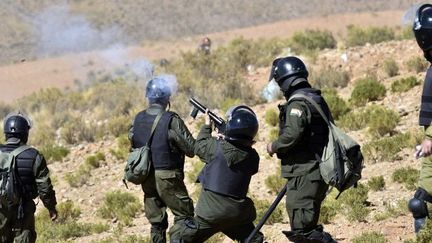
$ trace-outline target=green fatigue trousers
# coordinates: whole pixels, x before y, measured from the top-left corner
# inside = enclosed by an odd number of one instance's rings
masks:
[[[34,202],[31,200],[25,202],[23,206],[24,216],[22,219],[18,219],[18,206],[12,207],[10,211],[7,206],[0,205],[0,243],[10,243],[14,242],[21,243],[32,243],[36,241],[35,222],[35,218],[34,214],[36,209]]]
[[[428,157],[422,158],[422,162],[419,179],[418,182],[418,186],[422,188],[427,191],[431,196],[432,194],[432,155]],[[431,203],[427,203],[428,207],[429,215],[432,215],[432,205]]]
[[[327,192],[328,186],[322,179],[318,168],[305,175],[287,178],[288,180],[287,185],[286,204],[286,208],[289,216],[291,228],[292,231],[303,234],[309,232],[317,227],[320,211],[321,204],[325,197]]]
[[[207,240],[216,233],[221,232],[227,236],[231,239],[240,242],[244,242],[250,234],[255,228],[252,222],[245,224],[238,225],[228,222],[216,224],[209,223],[204,219],[196,215],[194,219],[193,227],[184,227],[184,229],[181,229],[182,233],[182,242],[191,243],[201,243]],[[252,243],[262,243],[264,239],[263,235],[260,231],[251,240]],[[188,222],[187,225],[191,225],[191,222]]]
[[[192,218],[194,214],[193,200],[189,196],[183,180],[185,175],[182,171],[172,170],[154,170],[149,176],[142,186],[144,193],[144,200],[145,214],[152,226],[151,231],[151,238],[154,243],[166,242],[166,237],[165,233],[168,226],[168,218],[166,210],[168,206],[174,215],[174,224],[182,224],[182,221],[188,218]],[[169,233],[171,237],[178,235],[181,232],[176,232],[176,227],[172,227]]]

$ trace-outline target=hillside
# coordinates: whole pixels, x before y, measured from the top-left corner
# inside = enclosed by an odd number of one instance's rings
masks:
[[[330,0],[324,1],[314,0],[303,2],[278,0],[269,2],[262,0],[248,1],[246,5],[244,1],[215,2],[211,1],[200,2],[184,0],[168,1],[147,0],[107,1],[95,0],[83,1],[79,0],[69,1],[46,0],[40,1],[27,1],[1,0],[0,5],[0,30],[2,34],[0,38],[1,64],[16,63],[24,59],[31,60],[38,58],[74,52],[80,52],[103,48],[120,43],[125,45],[138,44],[154,40],[158,41],[207,33],[217,32],[265,24],[279,21],[306,18],[328,16],[336,14],[395,10],[404,11],[417,2],[412,0],[380,0],[374,1],[360,0]]]
[[[103,197],[109,192],[116,190],[131,192],[139,198],[143,198],[140,187],[132,186],[130,190],[125,189],[121,181],[123,165],[123,160],[119,160],[112,151],[118,148],[117,142],[110,139],[105,139],[99,142],[82,144],[70,147],[70,154],[60,162],[50,164],[51,173],[55,178],[55,186],[60,203],[70,199],[83,211],[77,222],[100,222],[108,224],[108,229],[101,233],[72,239],[77,242],[88,242],[123,235],[147,235],[149,231],[149,226],[142,211],[137,215],[130,226],[119,229],[119,219],[107,220],[102,219],[97,211],[103,205]],[[335,50],[327,50],[319,53],[317,60],[310,64],[313,69],[317,69],[324,65],[329,65],[342,70],[347,70],[352,74],[352,78],[347,87],[337,91],[346,101],[355,84],[354,80],[363,77],[371,67],[375,69],[381,83],[386,87],[387,91],[386,97],[372,104],[381,105],[401,115],[401,119],[395,129],[396,133],[390,137],[408,132],[417,127],[417,117],[419,106],[419,94],[421,90],[421,85],[417,85],[403,93],[394,93],[390,91],[393,82],[407,76],[413,75],[419,80],[423,79],[424,73],[407,70],[406,62],[412,58],[419,56],[414,41],[394,41],[360,47],[349,48],[345,51]],[[342,213],[338,213],[331,223],[326,223],[325,228],[340,242],[349,242],[355,237],[365,232],[374,231],[382,233],[389,242],[400,242],[414,237],[412,219],[406,209],[401,212],[397,211],[400,203],[406,201],[413,193],[413,189],[407,189],[403,184],[394,182],[392,175],[397,169],[412,167],[419,169],[419,161],[413,158],[413,147],[407,147],[396,153],[398,156],[392,159],[383,159],[375,162],[368,159],[361,183],[365,184],[374,177],[383,176],[385,183],[384,189],[367,193],[367,208],[370,212],[366,218],[360,222],[349,220]],[[250,192],[255,199],[272,201],[275,197],[275,193],[271,191],[265,182],[266,178],[274,174],[278,175],[278,160],[265,155],[265,146],[269,139],[268,135],[273,129],[266,121],[266,110],[275,109],[277,104],[284,100],[278,100],[270,103],[260,104],[252,108],[257,112],[260,123],[259,139],[255,146],[261,157],[260,169],[258,174],[253,177]],[[78,173],[80,167],[85,163],[87,157],[97,153],[105,154],[105,158],[98,168],[91,169],[91,175],[85,183],[77,187],[71,187],[67,174]],[[263,231],[268,242],[282,242],[286,238],[279,232],[288,228],[288,218],[284,212],[281,219],[272,225],[264,226]],[[199,190],[189,177],[194,175],[197,166],[200,162],[195,158],[188,159],[185,166],[187,186],[195,201]],[[248,75],[249,82],[255,82],[257,90],[265,86],[268,69],[260,68]],[[399,74],[390,79],[383,70],[383,60],[390,57],[394,59],[399,67]],[[368,133],[368,128],[350,132],[355,137],[364,145],[374,140]],[[186,117],[187,124],[196,135],[197,131],[196,122]],[[340,57],[342,53],[347,53],[349,62],[344,63]],[[230,240],[218,237],[213,242],[230,242]],[[390,213],[391,208],[399,213]],[[331,201],[332,193],[327,200]],[[387,214],[393,215],[384,217]]]

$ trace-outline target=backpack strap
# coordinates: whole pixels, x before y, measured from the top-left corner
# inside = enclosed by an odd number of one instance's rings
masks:
[[[23,152],[33,147],[29,146],[30,145],[23,145],[19,147],[12,151],[10,154],[15,157],[22,153]]]
[[[153,123],[149,139],[146,144],[147,145],[151,144],[154,133],[158,123],[159,123],[160,120],[164,112],[165,111],[160,111],[162,112],[159,112]]]
[[[314,106],[314,107],[320,114],[324,120],[328,125],[330,128],[330,122],[328,118],[325,114],[321,107],[311,98],[304,94],[300,93],[296,93],[289,98],[288,102],[289,102],[294,99],[299,98],[305,99],[306,100]]]

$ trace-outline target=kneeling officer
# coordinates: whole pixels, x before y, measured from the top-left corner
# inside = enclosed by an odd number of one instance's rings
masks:
[[[183,238],[183,242],[203,242],[218,232],[222,232],[230,238],[242,242],[247,238],[254,228],[253,222],[256,217],[256,210],[251,199],[246,196],[252,175],[258,173],[259,161],[259,155],[252,147],[254,138],[258,130],[258,121],[254,112],[248,106],[236,106],[229,109],[227,113],[227,123],[224,135],[218,134],[218,137],[211,137],[211,122],[208,116],[197,138],[195,146],[195,153],[206,163],[197,180],[202,184],[202,190],[195,211],[195,221],[188,224]],[[258,232],[251,242],[263,242],[263,235]]]

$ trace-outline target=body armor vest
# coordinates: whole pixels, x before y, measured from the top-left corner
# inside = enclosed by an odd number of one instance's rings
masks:
[[[33,148],[31,148],[19,154],[16,158],[16,169],[19,179],[19,184],[23,187],[19,189],[21,191],[22,195],[21,195],[24,200],[30,200],[36,198],[38,195],[37,187],[34,174],[33,166],[35,162],[37,155],[39,154],[37,150]],[[9,153],[19,147],[17,144],[8,144],[0,146],[0,151],[3,152]]]
[[[172,169],[182,169],[184,164],[185,157],[184,154],[172,151],[170,147],[168,136],[169,125],[172,117],[175,113],[171,112],[164,112],[154,132],[151,147],[152,164],[155,169],[163,169],[167,170]],[[133,145],[135,149],[143,146],[148,142],[153,123],[157,115],[150,115],[145,111],[141,111],[135,118],[133,126]]]
[[[198,180],[202,185],[204,189],[223,195],[241,199],[246,198],[252,174],[253,168],[257,168],[259,161],[259,155],[253,150],[250,152],[248,157],[243,161],[233,165],[234,166],[229,167],[227,162],[223,155],[223,152],[221,146],[220,141],[217,141],[217,147],[215,157],[213,160],[207,163],[200,173]]]
[[[421,101],[421,107],[419,115],[419,125],[423,126],[427,126],[431,125],[432,119],[432,69],[430,66],[427,71],[423,87],[423,89]]]
[[[296,98],[290,101],[290,102],[299,100],[306,103],[311,113],[311,121],[307,128],[305,129],[302,140],[291,149],[289,153],[296,153],[305,154],[309,155],[308,159],[315,160],[317,154],[320,158],[322,156],[323,150],[328,141],[328,126],[320,114],[315,108],[312,104],[305,100],[300,98]],[[332,120],[329,109],[327,104],[317,90],[310,88],[302,89],[295,92],[293,94],[300,92],[310,97],[319,105],[330,120]],[[286,121],[288,103],[285,104],[279,106],[280,114],[279,121],[279,135],[282,135]],[[278,158],[282,159],[285,157],[283,153],[278,153]]]

